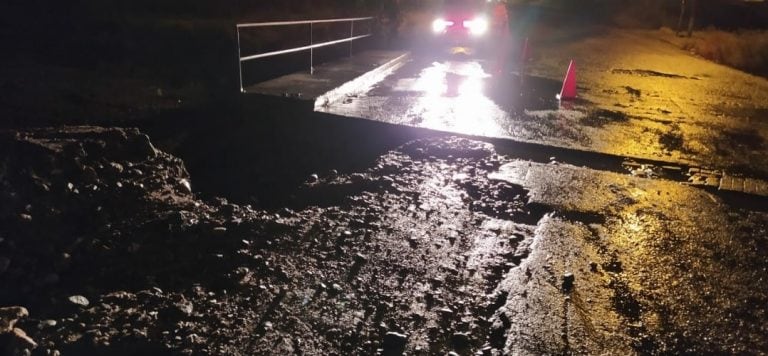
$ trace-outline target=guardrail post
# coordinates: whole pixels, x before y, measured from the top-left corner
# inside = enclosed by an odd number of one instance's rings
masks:
[[[354,37],[354,25],[355,21],[351,19],[350,24],[350,38]],[[349,48],[349,57],[352,57],[353,49],[353,45],[354,41],[350,41]]]
[[[310,48],[310,74],[312,75],[314,74],[313,57],[314,48]],[[313,24],[314,23],[310,22],[310,45],[314,45],[313,40]]]
[[[243,84],[242,71],[241,51],[240,42],[240,31],[238,26],[236,26],[236,30],[237,50],[238,72],[239,79],[240,93],[244,92]]]

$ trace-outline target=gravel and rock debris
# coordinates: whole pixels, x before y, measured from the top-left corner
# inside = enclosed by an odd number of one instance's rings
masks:
[[[283,208],[268,211],[231,203],[223,198],[201,200],[192,193],[194,186],[181,160],[155,149],[146,136],[134,129],[72,127],[0,133],[0,354],[19,355],[200,355],[300,354],[305,355],[388,355],[411,354],[500,355],[511,353],[562,352],[648,350],[640,341],[661,337],[662,325],[643,326],[643,340],[613,336],[602,346],[589,342],[625,332],[627,323],[643,323],[643,313],[627,319],[617,307],[645,312],[655,301],[635,299],[637,284],[625,284],[627,264],[622,264],[598,220],[578,221],[578,214],[561,214],[557,205],[534,200],[529,187],[489,176],[508,164],[532,165],[496,154],[491,144],[453,137],[417,140],[382,155],[367,169],[347,174],[336,172],[310,175]],[[534,340],[545,343],[553,329],[557,332],[550,346],[523,348]],[[585,327],[601,317],[616,324]],[[760,341],[745,341],[748,350],[761,349]],[[607,312],[590,315],[591,307]]]

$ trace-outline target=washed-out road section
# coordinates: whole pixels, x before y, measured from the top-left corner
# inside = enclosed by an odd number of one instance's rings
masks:
[[[666,181],[657,181],[560,164],[541,164],[498,154],[490,144],[453,137],[417,140],[383,154],[366,168],[348,173],[331,172],[310,177],[283,209],[266,211],[220,199],[199,200],[189,191],[195,180],[188,176],[181,161],[156,150],[140,132],[115,129],[71,128],[64,130],[38,130],[2,136],[2,178],[0,304],[25,306],[30,313],[3,313],[38,346],[34,353],[95,354],[416,354],[536,354],[759,353],[768,350],[765,335],[768,217],[762,212],[735,209],[705,191]],[[21,353],[32,345],[14,330],[9,347]]]

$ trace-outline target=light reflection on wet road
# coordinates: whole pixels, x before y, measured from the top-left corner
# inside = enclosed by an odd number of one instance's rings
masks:
[[[539,143],[553,146],[619,154],[636,153],[641,149],[626,149],[629,135],[620,130],[590,127],[582,124],[589,104],[585,102],[577,102],[577,108],[566,107],[566,103],[561,104],[555,97],[561,86],[560,80],[529,76],[520,77],[510,69],[499,71],[496,61],[461,55],[453,55],[436,60],[432,56],[422,53],[416,55],[400,69],[377,84],[328,107],[322,111],[342,116],[362,118],[455,133],[496,138],[509,138],[517,141]],[[643,144],[642,149],[649,150],[648,145]]]
[[[424,69],[410,88],[417,92],[423,93],[408,110],[406,117],[415,119],[419,126],[438,130],[453,131],[477,135],[494,136],[503,135],[503,122],[507,121],[507,114],[485,95],[485,83],[489,76],[478,62],[436,62]],[[395,88],[395,91],[408,91],[407,85],[412,83],[406,82]]]
[[[489,62],[467,57],[455,57],[439,61],[430,61],[424,58],[417,58],[409,62],[395,74],[376,85],[363,94],[327,108],[326,112],[345,116],[349,116],[465,134],[494,137],[514,136],[513,116],[528,108],[542,108],[555,109],[557,105],[553,95],[548,99],[536,97],[530,105],[524,105],[525,93],[521,93],[519,77],[489,73]],[[548,83],[552,91],[553,83]]]
[[[633,105],[647,105],[662,115],[638,116],[624,110],[626,98],[614,89],[627,90],[616,81],[624,78],[623,72],[608,72],[599,84],[589,77],[579,84],[580,100],[561,103],[554,97],[560,90],[561,80],[529,75],[519,76],[513,66],[499,72],[496,61],[460,55],[438,58],[423,51],[415,55],[401,68],[380,82],[323,109],[327,113],[470,135],[503,138],[558,147],[596,152],[619,156],[668,162],[683,165],[715,167],[748,174],[761,171],[754,164],[767,158],[762,153],[765,146],[762,141],[743,147],[729,139],[729,131],[720,129],[720,124],[702,120],[688,123],[660,117],[677,109],[657,101],[646,103],[636,95],[629,99]],[[652,86],[674,92],[675,87],[685,88],[689,81],[701,81],[685,78],[648,78]],[[608,99],[593,103],[595,94],[608,93]],[[743,135],[753,135],[744,130]],[[659,94],[643,94],[652,97]]]

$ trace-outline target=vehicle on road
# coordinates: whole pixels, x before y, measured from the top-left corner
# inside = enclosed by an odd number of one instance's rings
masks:
[[[508,28],[506,21],[506,6],[502,1],[474,0],[443,0],[436,12],[431,25],[434,42],[439,48],[449,47],[455,54],[458,50],[473,53],[488,49],[497,41],[505,36]]]

